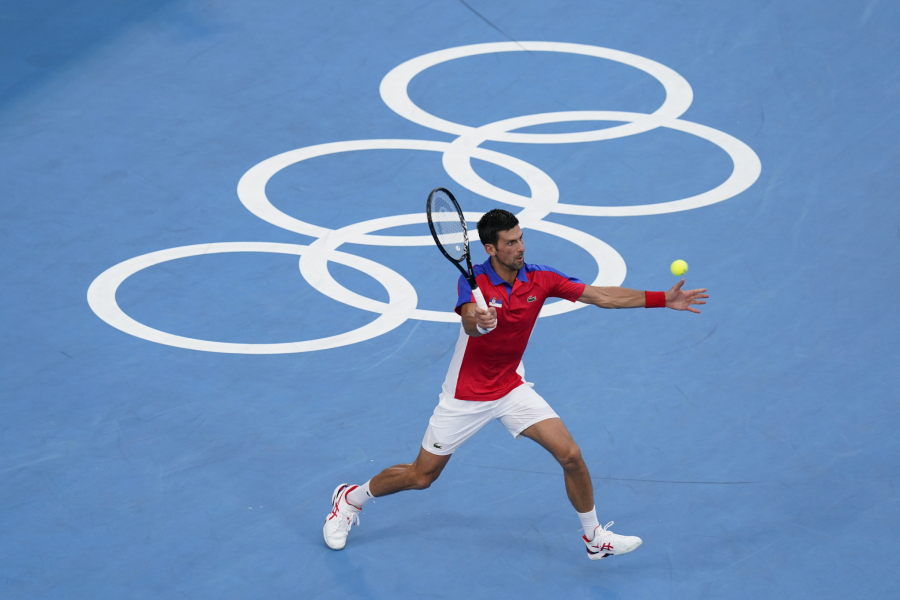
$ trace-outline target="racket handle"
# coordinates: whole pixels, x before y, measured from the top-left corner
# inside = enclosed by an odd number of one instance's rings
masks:
[[[488,310],[488,307],[483,295],[482,291],[477,287],[473,287],[472,292],[474,297],[477,305],[480,309],[484,310]]]
[[[472,292],[476,302],[476,305],[483,310],[488,310],[487,304],[485,301],[482,291],[477,287],[472,288]],[[487,329],[483,329],[479,324],[477,328],[480,333],[485,334],[493,330],[495,328]]]

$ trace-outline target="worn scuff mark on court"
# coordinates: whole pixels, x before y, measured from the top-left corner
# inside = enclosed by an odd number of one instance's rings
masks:
[[[462,4],[470,11],[491,27],[500,33],[505,37],[518,45],[520,43],[511,37],[497,26],[477,11],[464,0],[458,0]],[[532,53],[520,45],[521,48],[530,54]]]
[[[411,340],[413,335],[419,327],[422,321],[417,321],[415,325],[400,345],[390,354],[381,360],[363,370],[366,371],[370,370],[380,365],[391,358],[407,345],[407,343]]]
[[[717,329],[718,325],[717,323],[708,334],[703,338],[697,342],[688,346],[680,348],[664,353],[660,356],[663,356],[683,351],[696,346],[704,342],[712,336]]]

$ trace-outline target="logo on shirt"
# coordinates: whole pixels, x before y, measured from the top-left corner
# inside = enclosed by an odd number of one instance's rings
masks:
[[[495,298],[491,298],[489,302],[489,306],[497,308],[502,307],[502,301],[499,299]]]
[[[532,303],[530,302],[534,302],[537,299],[536,296],[530,296],[527,298],[527,302]]]

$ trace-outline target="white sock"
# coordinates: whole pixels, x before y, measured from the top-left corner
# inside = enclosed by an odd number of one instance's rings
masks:
[[[577,512],[579,518],[583,527],[585,536],[587,537],[589,541],[593,539],[595,529],[599,526],[599,523],[595,508],[592,508],[591,511],[584,513]]]
[[[374,499],[369,489],[369,480],[365,483],[357,487],[347,494],[347,501],[351,504],[361,509],[369,500]]]

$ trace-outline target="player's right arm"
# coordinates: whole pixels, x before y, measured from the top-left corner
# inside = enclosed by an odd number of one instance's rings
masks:
[[[466,334],[472,337],[477,337],[484,335],[478,330],[478,326],[485,330],[492,329],[497,325],[496,314],[496,308],[490,307],[486,310],[479,309],[476,303],[471,302],[460,305],[460,313],[464,330]]]

